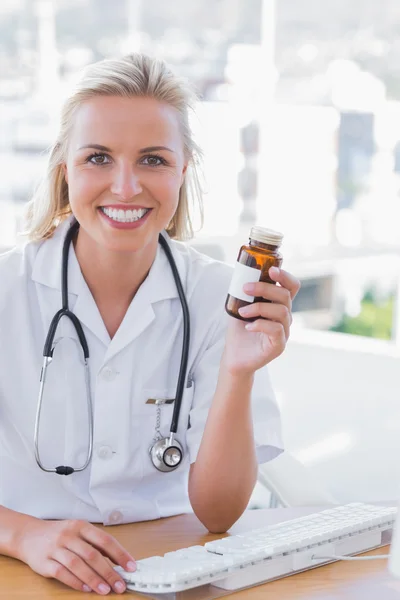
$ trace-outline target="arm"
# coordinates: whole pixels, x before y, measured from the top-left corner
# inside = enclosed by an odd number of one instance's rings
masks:
[[[23,529],[30,521],[34,521],[35,518],[6,508],[0,505],[0,555],[5,555],[14,558],[18,558],[18,540]]]
[[[229,317],[225,346],[220,364],[218,380],[196,461],[191,467],[189,478],[189,496],[195,514],[211,532],[220,533],[230,528],[246,508],[257,478],[257,464],[251,412],[251,395],[255,373],[283,352],[289,335],[291,320],[291,302],[301,286],[296,279],[284,271],[270,269],[270,275],[280,286],[259,282],[244,291],[271,301],[267,303],[255,303],[247,307],[242,316],[257,318],[249,324]]]
[[[195,463],[191,465],[189,479],[189,496],[194,512],[199,519],[211,532],[218,533],[226,531],[241,515],[247,506],[257,478],[257,465],[254,442],[251,409],[251,393],[253,376],[233,376],[221,365],[217,387],[210,410],[198,455]]]

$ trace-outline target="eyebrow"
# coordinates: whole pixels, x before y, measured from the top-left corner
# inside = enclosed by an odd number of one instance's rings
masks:
[[[171,149],[165,146],[160,145],[158,146],[151,146],[143,148],[139,150],[139,153],[143,154],[149,152],[159,151],[164,150],[173,153],[175,152]],[[111,152],[111,149],[105,146],[97,144],[87,144],[85,145],[80,147],[79,150],[86,149],[94,149],[105,152]]]

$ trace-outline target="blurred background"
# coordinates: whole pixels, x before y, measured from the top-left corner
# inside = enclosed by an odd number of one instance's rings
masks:
[[[0,208],[0,251],[14,245],[24,207],[43,172],[47,150],[57,130],[57,112],[64,95],[81,68],[92,61],[138,50],[161,56],[193,82],[200,94],[193,130],[204,151],[205,197],[205,225],[190,243],[211,256],[233,263],[253,223],[284,232],[284,267],[299,277],[303,285],[294,303],[294,321],[291,341],[285,354],[271,364],[271,373],[283,416],[286,448],[307,466],[317,481],[342,501],[392,499],[396,497],[400,430],[399,386],[400,320],[400,6],[397,0],[241,0],[151,0],[2,0],[0,7]],[[261,490],[258,502],[266,502]]]

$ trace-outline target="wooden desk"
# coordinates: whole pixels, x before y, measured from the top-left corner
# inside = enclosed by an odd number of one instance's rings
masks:
[[[400,582],[391,577],[387,570],[387,561],[383,559],[378,561],[337,562],[269,583],[236,593],[235,600],[249,599],[254,600],[289,600],[400,600]],[[193,515],[183,515],[157,521],[110,527],[106,530],[113,535],[138,559],[198,544],[202,545],[206,542],[219,537],[208,533]],[[24,564],[12,559],[0,556],[0,598],[6,600],[55,600],[59,598],[77,599],[102,597],[96,594],[87,594],[75,591],[54,580],[48,580],[34,573]],[[276,509],[247,511],[230,531],[232,534],[285,520],[316,511],[316,509]],[[109,594],[115,598],[144,598],[128,591],[125,595]],[[385,547],[368,554],[388,554],[388,547]]]

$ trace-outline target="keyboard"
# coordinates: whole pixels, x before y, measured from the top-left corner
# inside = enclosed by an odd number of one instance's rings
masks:
[[[178,592],[210,584],[220,589],[233,591],[256,585],[337,560],[333,557],[354,555],[387,544],[389,536],[383,534],[392,530],[398,508],[377,506],[360,503],[352,503],[333,507],[323,511],[237,535],[233,535],[217,540],[167,553],[162,556],[154,556],[137,561],[137,570],[133,573],[124,571],[121,567],[115,567],[125,581],[128,589],[136,592],[161,594]]]

